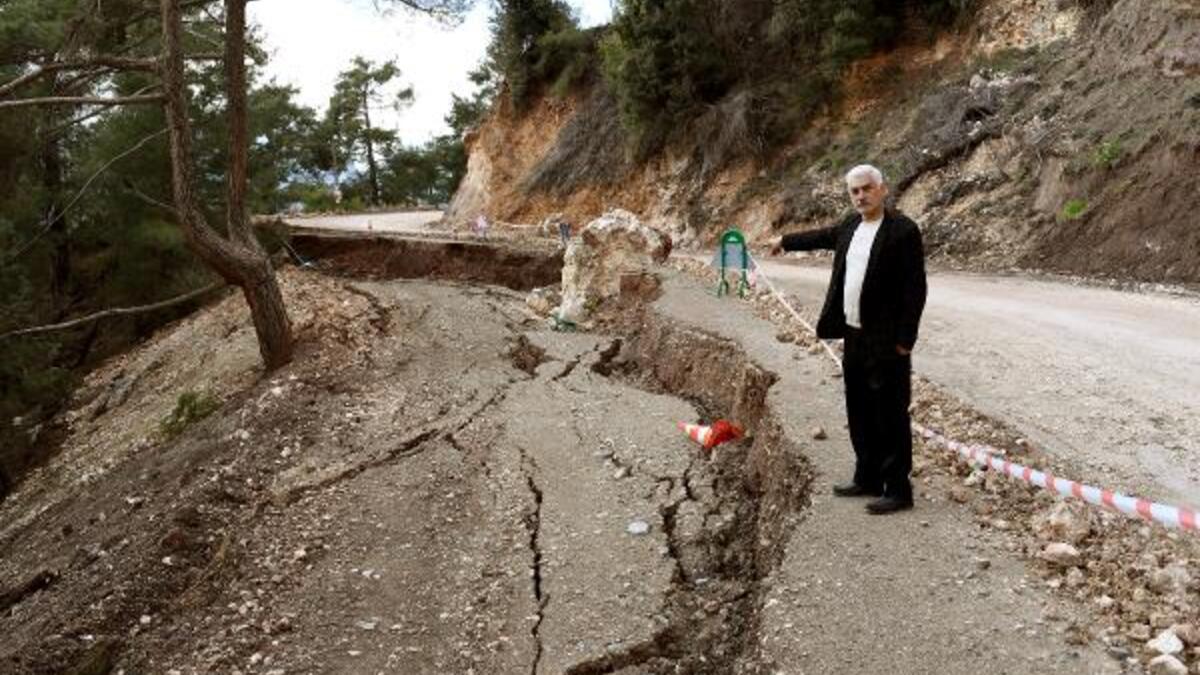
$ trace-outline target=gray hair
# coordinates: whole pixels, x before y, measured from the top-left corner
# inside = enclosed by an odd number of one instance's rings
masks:
[[[854,167],[846,173],[845,179],[848,184],[854,178],[867,177],[874,185],[883,185],[885,181],[884,176],[881,170],[872,165],[867,164],[863,164]]]

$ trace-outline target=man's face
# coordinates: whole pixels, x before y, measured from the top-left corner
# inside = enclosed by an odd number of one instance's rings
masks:
[[[868,176],[854,176],[847,181],[847,190],[855,208],[864,218],[873,219],[881,214],[884,201],[888,193],[887,187],[882,184],[876,184]]]

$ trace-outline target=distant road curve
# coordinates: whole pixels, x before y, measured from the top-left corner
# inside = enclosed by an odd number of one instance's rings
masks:
[[[1200,508],[1200,298],[1173,295],[1129,292],[1013,276],[994,276],[954,273],[931,273],[928,303],[914,360],[914,370],[985,413],[1013,424],[1038,445],[1080,469],[1085,474],[1071,478],[1100,482],[1106,487]],[[815,311],[823,299],[829,276],[828,266],[784,259],[761,260],[765,272],[784,290]]]
[[[387,233],[423,233],[429,231],[429,226],[442,218],[443,211],[404,211],[358,214],[310,216],[285,216],[284,221],[294,228],[358,232],[376,231]]]

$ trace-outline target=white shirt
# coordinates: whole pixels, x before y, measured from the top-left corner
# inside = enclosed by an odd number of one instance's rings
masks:
[[[874,221],[862,221],[856,229],[847,253],[843,303],[846,322],[850,326],[861,329],[860,308],[860,298],[874,240],[883,221],[882,217]]]

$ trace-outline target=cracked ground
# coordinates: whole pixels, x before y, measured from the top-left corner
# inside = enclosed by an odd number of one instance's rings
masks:
[[[552,332],[525,308],[522,295],[499,288],[423,282],[355,282],[292,274],[286,291],[307,308],[298,321],[305,346],[296,363],[264,380],[253,381],[252,336],[236,325],[237,302],[226,301],[175,331],[224,334],[226,341],[195,341],[186,357],[196,365],[191,380],[170,373],[185,347],[164,337],[96,376],[92,395],[77,401],[71,436],[61,457],[30,478],[3,510],[0,588],[18,587],[31,568],[51,575],[43,590],[18,597],[0,621],[0,660],[13,672],[59,672],[64,663],[106,672],[599,673],[640,669],[727,672],[751,644],[760,571],[752,553],[757,514],[740,468],[748,442],[709,462],[675,425],[702,417],[697,405],[619,376],[623,340],[610,335]],[[175,394],[198,388],[222,393],[222,409],[172,440],[154,431]],[[132,383],[117,403],[103,397],[120,382]],[[72,469],[82,459],[98,465],[81,475]]]
[[[829,483],[849,474],[852,457],[830,365],[800,346],[782,346],[772,325],[683,278],[667,274],[654,303],[627,302],[595,333],[554,332],[527,308],[523,294],[497,287],[422,281],[355,281],[288,269],[281,277],[300,341],[296,362],[264,379],[241,298],[228,298],[167,329],[91,375],[61,422],[66,440],[59,455],[25,479],[0,511],[0,673],[570,673],[739,673],[1118,672],[1132,657],[1089,639],[1092,609],[1046,591],[1053,571],[1024,557],[1020,534],[980,527],[959,500],[941,498],[927,478],[918,510],[882,520],[866,515],[857,501],[829,499]],[[678,421],[709,421],[722,416],[745,425],[747,437],[707,455],[675,428]],[[180,394],[200,390],[220,399],[219,411],[170,438],[159,427]]]

